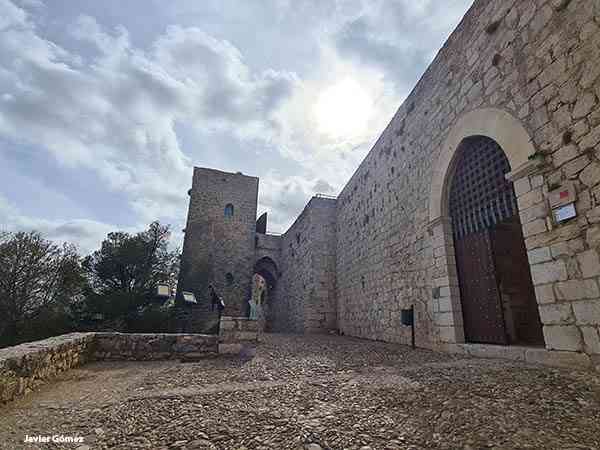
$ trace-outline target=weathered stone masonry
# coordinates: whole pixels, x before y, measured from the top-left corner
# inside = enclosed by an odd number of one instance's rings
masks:
[[[600,0],[477,0],[470,9],[336,200],[312,199],[294,225],[279,239],[281,252],[271,254],[278,267],[278,280],[271,298],[273,329],[301,331],[320,331],[335,327],[347,335],[409,344],[409,329],[400,325],[400,309],[415,305],[417,346],[455,351],[500,353],[527,360],[600,365],[600,13]],[[485,136],[499,143],[511,166],[507,178],[513,183],[542,325],[546,349],[492,348],[474,344],[466,345],[448,201],[448,194],[461,142],[472,136]],[[576,218],[557,224],[549,207],[549,193],[571,182],[576,192]]]
[[[336,199],[313,197],[291,227],[282,237],[280,264],[281,277],[278,283],[275,297],[270,300],[270,320],[274,331],[316,332],[337,329],[335,293],[336,211]]]
[[[243,317],[222,316],[218,335],[188,334],[147,334],[104,332],[72,333],[0,349],[0,405],[23,396],[55,378],[61,373],[90,362],[99,361],[115,361],[127,360],[134,361],[167,360],[177,359],[191,361],[220,354],[238,354],[243,351],[249,352],[257,343],[257,322]]]
[[[225,315],[237,316],[246,314],[246,301],[249,295],[254,264],[255,228],[258,191],[258,179],[240,174],[232,174],[216,170],[196,168],[190,193],[190,202],[186,227],[179,283],[178,302],[182,304],[181,291],[193,292],[199,304],[193,306],[186,305],[182,310],[192,312],[179,322],[180,332],[216,332],[218,328],[218,315],[208,300],[208,285],[212,283],[216,290],[224,299],[226,304]],[[232,205],[231,215],[226,215],[227,205]]]
[[[338,198],[338,241],[337,258],[339,326],[345,333],[363,337],[408,343],[408,335],[399,325],[399,308],[414,303],[417,311],[417,345],[455,350],[464,339],[450,224],[447,218],[447,190],[455,151],[464,137],[481,134],[497,140],[509,159],[534,281],[547,349],[583,352],[590,356],[599,354],[600,296],[598,292],[598,213],[600,209],[598,147],[600,140],[600,58],[600,1],[476,1]],[[577,218],[561,225],[554,224],[547,203],[548,189],[572,179],[577,189]]]

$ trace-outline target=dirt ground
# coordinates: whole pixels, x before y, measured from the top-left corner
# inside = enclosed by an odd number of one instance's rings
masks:
[[[545,368],[500,360],[468,359],[395,345],[336,336],[265,335],[256,355],[250,358],[214,358],[191,363],[173,361],[142,363],[138,362],[94,363],[66,373],[61,379],[22,399],[0,409],[0,448],[13,449],[122,449],[139,448],[162,449],[416,449],[427,448],[450,449],[512,448],[600,449],[600,376],[595,373]],[[23,442],[26,436],[82,436],[85,443],[31,444]]]

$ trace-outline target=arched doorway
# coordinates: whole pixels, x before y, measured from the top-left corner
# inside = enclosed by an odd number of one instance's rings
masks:
[[[453,165],[453,174],[449,182],[448,211],[451,223],[462,311],[465,341],[478,343],[544,345],[543,335],[523,237],[516,198],[512,183],[504,177],[511,171],[510,163],[503,150],[495,140],[485,136],[471,136],[462,140],[457,149]]]
[[[276,263],[269,257],[264,257],[255,262],[254,271],[252,293],[252,300],[256,306],[259,326],[269,332],[272,321],[271,307],[275,299],[276,286],[279,275],[278,269]]]

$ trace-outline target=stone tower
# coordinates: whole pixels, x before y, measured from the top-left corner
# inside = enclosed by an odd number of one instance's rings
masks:
[[[254,257],[258,187],[258,178],[244,175],[240,173],[229,173],[207,168],[195,168],[193,178],[183,249],[178,290],[178,301],[184,314],[180,316],[179,331],[202,333],[215,331],[219,314],[211,309],[211,303],[208,297],[208,287],[211,283],[223,298],[226,305],[224,315],[240,316],[246,313],[247,301],[251,293]],[[197,305],[190,305],[183,301],[182,291],[193,292],[197,301]]]

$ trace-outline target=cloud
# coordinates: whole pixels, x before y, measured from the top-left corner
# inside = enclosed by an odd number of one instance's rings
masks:
[[[0,195],[0,231],[30,231],[35,230],[40,232],[47,238],[60,243],[64,242],[75,243],[82,254],[87,254],[99,248],[101,242],[109,232],[116,231],[111,225],[91,220],[83,219],[77,219],[66,221],[55,221],[23,215],[16,206],[12,204],[5,198]]]
[[[343,54],[363,64],[380,67],[385,74],[387,80],[395,84],[400,93],[406,95],[432,60],[436,53],[473,0],[453,0],[445,2],[443,6],[431,0],[411,1],[406,0],[396,1],[380,1],[373,1],[372,7],[355,19],[343,24],[334,34],[333,38],[337,49]]]
[[[268,212],[268,231],[282,232],[286,231],[296,218],[313,195],[319,193],[313,188],[318,184],[318,180],[311,180],[301,176],[283,176],[274,172],[270,172],[260,180],[259,201],[259,215],[263,212]]]
[[[325,194],[334,192],[334,187],[330,185],[327,181],[320,179],[318,180],[317,180],[312,189],[317,193],[321,193]]]
[[[44,7],[38,0],[0,0],[0,137],[14,144],[0,150],[7,153],[25,147],[53,160],[64,173],[94,173],[100,185],[120,202],[113,205],[115,226],[107,216],[99,220],[54,220],[69,217],[67,211],[48,220],[17,213],[10,226],[41,226],[54,236],[68,236],[89,246],[104,231],[159,220],[183,229],[193,165],[202,165],[261,176],[259,206],[270,211],[270,230],[284,231],[316,191],[335,195],[345,184],[470,2],[453,0],[447,2],[395,0],[303,0],[228,4],[215,0],[155,4],[143,1],[131,0],[126,7],[117,2],[78,2],[55,8]],[[132,18],[141,8],[149,19],[142,24]],[[11,197],[12,205],[25,199]],[[92,206],[99,198],[88,199]]]
[[[242,59],[241,53],[227,41],[216,39],[196,28],[169,27],[148,52],[132,46],[127,30],[120,27],[107,31],[91,17],[80,16],[71,33],[72,37],[91,46],[94,51],[84,56],[72,53],[39,35],[35,26],[23,10],[4,0],[3,9],[7,10],[0,39],[0,88],[2,107],[0,118],[0,134],[13,140],[34,144],[64,165],[72,168],[83,167],[94,170],[109,189],[125,193],[141,221],[178,217],[184,220],[187,187],[191,178],[193,162],[182,150],[175,129],[176,122],[188,122],[204,128],[227,129],[239,134],[258,132],[272,112],[289,93],[294,75],[270,70],[253,74]]]
[[[8,0],[0,0],[0,10],[2,13],[0,16],[0,31],[12,26],[23,26],[26,21],[26,15],[24,11],[12,3]]]

